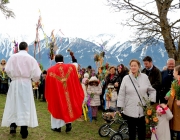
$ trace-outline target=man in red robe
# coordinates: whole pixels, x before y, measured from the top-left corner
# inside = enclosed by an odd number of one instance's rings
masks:
[[[48,109],[51,114],[51,129],[54,131],[61,132],[61,127],[65,125],[66,125],[66,132],[72,131],[71,130],[71,122],[72,122],[77,119],[82,115],[82,104],[84,99],[84,95],[82,87],[79,81],[76,69],[74,65],[72,64],[64,64],[63,61],[63,56],[59,54],[55,56],[55,58],[56,64],[47,70],[47,73],[45,87],[45,95],[48,105]]]

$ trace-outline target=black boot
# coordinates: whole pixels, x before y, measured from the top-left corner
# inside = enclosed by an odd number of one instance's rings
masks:
[[[22,139],[26,139],[28,135],[28,133],[27,126],[21,126],[20,135],[21,133]]]
[[[61,132],[61,127],[59,128],[51,128],[51,130],[57,132]]]
[[[66,132],[70,132],[72,128],[71,123],[67,123],[69,124],[66,124]]]
[[[94,120],[97,121],[97,117],[94,117]]]
[[[10,126],[10,134],[12,135],[16,134],[16,130],[17,126],[15,123],[12,123]]]

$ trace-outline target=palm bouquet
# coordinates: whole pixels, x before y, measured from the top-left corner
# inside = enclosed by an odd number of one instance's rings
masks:
[[[172,82],[172,87],[171,92],[175,91],[173,92],[176,92],[174,94],[176,95],[176,99],[179,100],[180,100],[180,79],[179,81],[177,80],[176,80]]]
[[[157,116],[155,108],[151,105],[151,101],[149,99],[145,99],[143,96],[143,100],[144,100],[146,105],[144,107],[143,105],[139,103],[139,105],[143,108],[145,117],[146,126],[150,129],[151,129],[152,132],[155,132],[155,128],[158,124],[158,120],[159,121]],[[154,133],[157,140],[158,140],[156,133]]]

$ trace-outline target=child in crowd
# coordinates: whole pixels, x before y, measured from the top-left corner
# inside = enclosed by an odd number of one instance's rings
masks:
[[[88,97],[88,101],[87,101],[90,106],[92,109],[92,119],[97,120],[98,105],[99,107],[100,105],[100,96],[102,93],[102,88],[100,84],[99,85],[99,80],[95,77],[97,76],[92,76],[89,81],[87,91]]]
[[[88,102],[87,101],[87,90],[89,78],[89,74],[87,72],[86,74],[85,72],[84,77],[82,80],[82,84],[81,82],[84,93],[84,103]]]
[[[117,101],[117,92],[114,87],[114,85],[110,84],[109,84],[106,91],[104,95],[105,105],[105,110],[108,111],[109,111],[110,106],[111,107],[115,109],[117,105],[116,103]]]
[[[82,83],[81,83],[83,91],[84,91],[84,99],[83,103],[82,108],[86,109],[86,106],[85,108],[87,101],[87,90],[89,78],[88,80],[89,76],[89,75],[90,74],[86,73],[85,72],[84,77],[82,80]],[[82,116],[77,120],[80,121],[84,121],[84,119],[87,120],[86,116],[88,115],[84,114],[85,112],[86,114],[86,110],[84,111],[83,109],[83,113]]]
[[[44,103],[46,101],[45,96],[45,81],[47,73],[47,72],[45,69],[42,73],[41,77],[40,78],[40,82],[38,90],[39,88],[39,100],[41,97],[41,93],[43,95],[42,100]]]
[[[169,124],[169,119],[170,121],[173,117],[172,113],[168,107],[166,106],[168,105],[162,104],[158,105],[156,108],[157,115],[159,122],[158,120],[158,125],[157,125],[155,130],[152,130],[151,140],[170,140],[171,138]]]

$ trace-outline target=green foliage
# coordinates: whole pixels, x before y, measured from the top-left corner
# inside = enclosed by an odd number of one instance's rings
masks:
[[[180,100],[180,84],[177,79],[176,81],[175,79],[175,82],[174,80],[172,84],[175,91],[177,101],[178,100]]]
[[[13,17],[14,19],[15,15],[14,12],[6,6],[9,2],[9,0],[1,0],[0,7],[0,12],[2,12],[2,15],[3,13],[6,18]]]
[[[9,0],[1,0],[5,3],[9,3]]]
[[[43,70],[43,66],[40,62],[39,65],[40,68],[42,72]]]
[[[139,103],[139,105],[143,108],[145,116],[146,124],[148,127],[153,127],[157,126],[158,122],[158,118],[157,117],[155,108],[152,106],[151,105],[151,101],[149,99],[145,99],[143,96],[143,100],[145,101],[146,105],[145,107],[141,105],[143,104]]]

